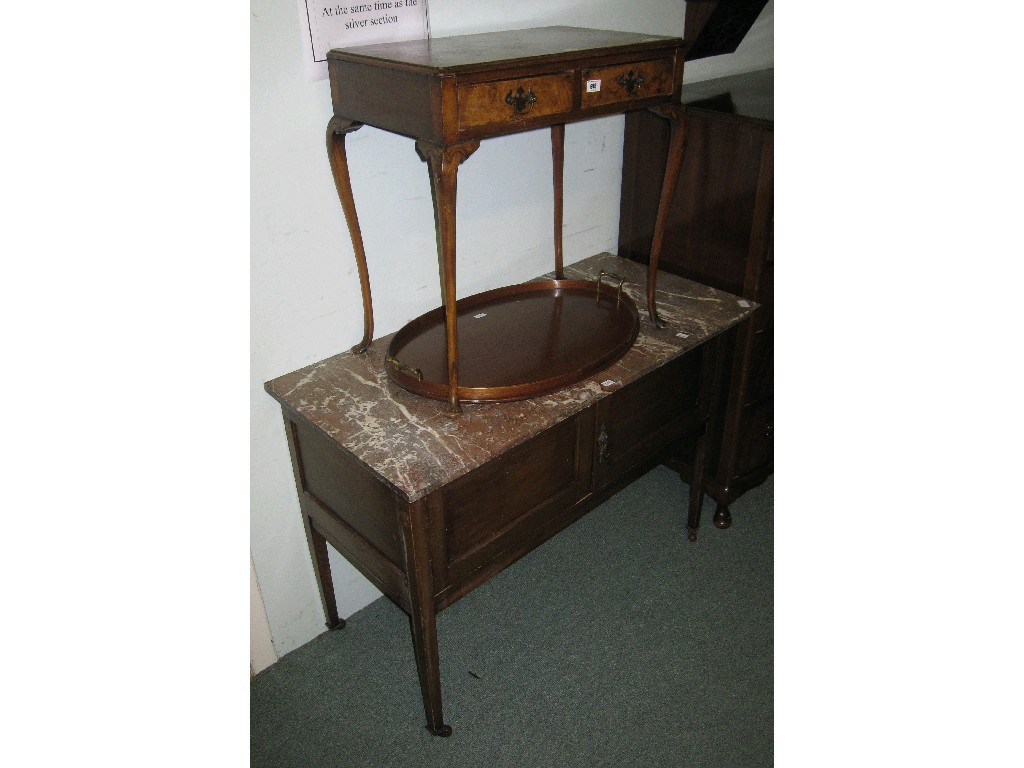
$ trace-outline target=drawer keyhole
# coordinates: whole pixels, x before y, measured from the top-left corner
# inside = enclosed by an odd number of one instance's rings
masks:
[[[520,85],[515,92],[510,90],[505,98],[505,102],[513,107],[517,114],[522,114],[529,110],[532,105],[536,103],[537,99],[531,88],[525,91]]]

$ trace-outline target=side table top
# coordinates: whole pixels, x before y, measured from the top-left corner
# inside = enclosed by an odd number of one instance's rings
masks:
[[[267,382],[265,388],[290,415],[309,422],[365,465],[372,473],[412,502],[429,494],[608,395],[600,384],[609,380],[615,382],[614,389],[623,387],[744,320],[758,305],[713,288],[667,273],[659,273],[656,297],[660,316],[667,326],[658,330],[643,312],[639,335],[631,348],[619,361],[590,377],[551,394],[528,400],[503,403],[463,404],[463,413],[450,413],[447,403],[414,395],[389,381],[383,361],[393,334],[375,340],[366,354],[342,353]],[[604,252],[564,268],[568,279],[594,280],[602,268],[628,278],[624,290],[641,306],[645,300],[646,268],[642,265]]]
[[[634,52],[683,43],[679,38],[653,35],[562,26],[544,27],[365,45],[356,47],[333,49],[328,52],[328,58],[370,62],[379,65],[425,70],[438,73],[512,65],[541,57],[569,59],[580,54]]]

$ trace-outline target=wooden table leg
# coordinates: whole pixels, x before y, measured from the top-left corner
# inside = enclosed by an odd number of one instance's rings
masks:
[[[346,622],[339,616],[336,601],[326,539],[313,525],[310,517],[303,509],[302,516],[307,542],[314,568],[314,572],[326,620],[325,625],[330,630],[345,628]],[[302,478],[298,460],[298,450],[294,424],[285,418],[284,424],[301,506],[303,495]]]
[[[330,630],[343,629],[346,625],[346,621],[339,616],[336,601],[328,554],[327,542],[325,537],[313,526],[310,517],[303,513],[303,518],[310,550],[314,563],[317,582],[326,618],[325,626]]]
[[[371,293],[363,243],[352,191],[345,146],[345,135],[360,128],[362,124],[354,121],[333,117],[329,122],[327,129],[327,150],[333,177],[349,230],[358,270],[364,313],[364,333],[362,341],[351,349],[355,353],[363,353],[368,349],[372,341],[373,331],[373,315]]]
[[[451,735],[453,729],[443,722],[439,654],[436,627],[436,607],[429,550],[429,529],[426,504],[421,500],[407,506],[402,520],[404,537],[406,569],[409,581],[410,605],[410,618],[417,666],[428,729],[435,735],[446,737]]]
[[[716,486],[721,489],[713,524],[718,528],[727,529],[732,525],[732,517],[728,504],[731,498],[730,483],[735,476],[742,422],[742,404],[729,403],[723,412],[723,425],[721,431],[721,444],[718,450],[719,459],[714,480]],[[734,392],[747,392],[747,379],[750,375],[750,363],[753,352],[754,327],[752,318],[746,318],[730,332],[735,340],[735,349],[729,389]]]
[[[555,259],[555,279],[564,279],[563,255],[563,185],[565,126],[564,124],[551,125],[551,135],[553,170],[554,204],[554,237]]]
[[[648,268],[647,297],[648,309],[650,318],[658,328],[663,328],[665,324],[657,315],[655,299],[657,272],[666,224],[680,173],[682,163],[686,131],[684,108],[680,103],[651,108],[651,111],[669,120],[670,124],[670,137],[664,177],[652,239],[651,253]]]
[[[696,541],[705,493],[706,476],[705,467],[708,447],[717,445],[717,434],[720,427],[717,416],[724,365],[724,353],[723,334],[704,344],[702,358],[699,403],[698,408],[703,417],[703,429],[696,443],[690,487],[688,517],[687,521],[688,537],[691,542]]]
[[[692,475],[690,484],[689,503],[687,523],[689,540],[694,543],[697,539],[697,531],[699,527],[701,514],[705,492],[705,480],[706,434],[701,434],[697,441],[694,457]]]
[[[479,141],[472,141],[443,148],[421,140],[416,143],[417,150],[428,164],[431,176],[442,278],[442,293],[445,312],[446,342],[450,410],[456,412],[461,411],[458,395],[458,350],[456,296],[456,199],[458,167],[479,147]]]

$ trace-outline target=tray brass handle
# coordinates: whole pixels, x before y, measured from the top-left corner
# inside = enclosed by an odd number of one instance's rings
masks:
[[[626,75],[619,75],[615,82],[625,89],[628,95],[636,95],[644,81],[643,74],[630,69]]]
[[[620,304],[623,285],[626,281],[626,278],[618,274],[602,270],[601,270],[598,277],[597,284],[596,298],[599,303],[602,280],[606,276],[619,280],[616,296],[616,308],[618,308]]]
[[[524,114],[532,105],[536,103],[537,99],[531,88],[524,91],[523,87],[519,86],[514,93],[511,89],[504,99],[505,103],[511,105],[517,114]]]
[[[414,377],[419,381],[423,381],[423,375],[421,370],[407,365],[401,362],[396,358],[392,356],[387,357],[387,362],[398,370]]]

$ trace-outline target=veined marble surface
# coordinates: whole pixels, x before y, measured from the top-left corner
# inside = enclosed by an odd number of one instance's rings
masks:
[[[375,339],[367,352],[361,355],[345,352],[270,381],[264,387],[289,412],[313,424],[411,502],[443,486],[606,396],[600,382],[614,380],[616,390],[719,334],[749,316],[758,305],[713,288],[664,272],[658,273],[656,297],[659,315],[667,326],[659,331],[649,320],[646,310],[646,266],[604,252],[564,268],[566,279],[595,280],[602,269],[627,277],[624,289],[640,309],[641,327],[637,340],[622,358],[603,370],[557,392],[527,400],[506,403],[462,404],[463,413],[450,413],[447,402],[414,395],[390,381],[383,365],[391,335]]]

